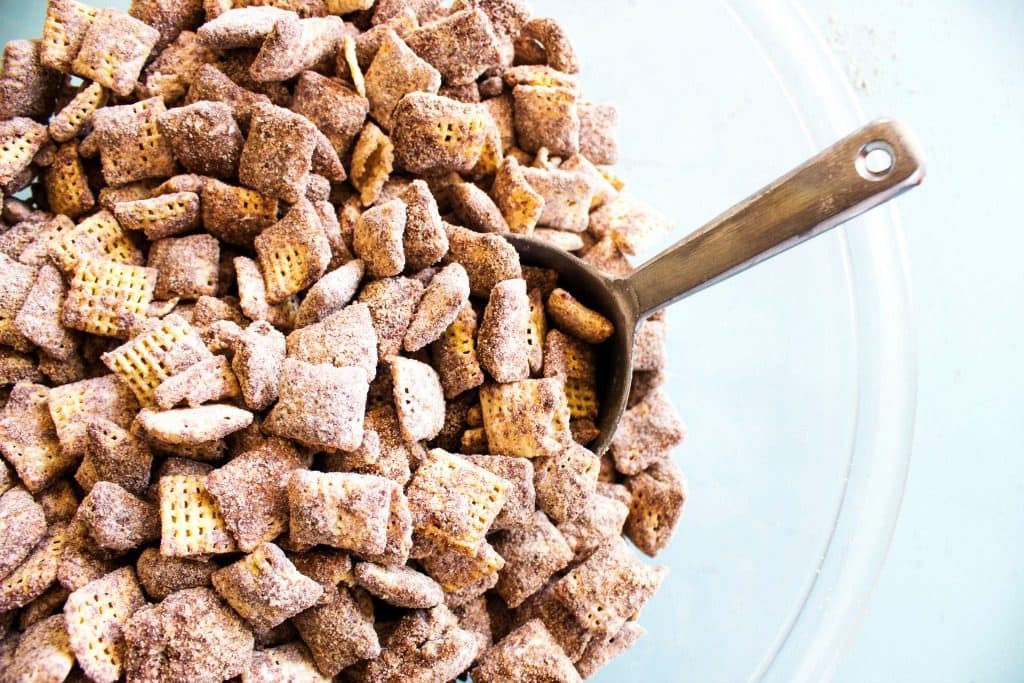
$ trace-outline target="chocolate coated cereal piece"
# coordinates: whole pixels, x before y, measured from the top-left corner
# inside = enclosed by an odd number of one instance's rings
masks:
[[[405,94],[412,92],[420,92],[437,93],[441,85],[441,74],[427,62],[417,56],[394,31],[389,30],[382,39],[373,61],[365,75],[366,92],[370,105],[370,113],[384,130],[391,130],[393,110]]]
[[[204,360],[165,380],[157,388],[154,395],[157,406],[162,410],[169,410],[182,403],[190,407],[196,407],[211,401],[219,401],[241,397],[239,386],[228,359],[221,355],[213,358]]]
[[[682,515],[686,501],[687,491],[686,479],[670,459],[653,465],[646,470],[626,480],[626,485],[632,495],[630,513],[625,526],[625,533],[640,550],[652,557],[667,546]]]
[[[312,285],[324,274],[330,260],[330,245],[322,231],[314,207],[304,199],[292,207],[282,220],[262,232],[254,241],[264,279],[266,284],[267,300],[272,304],[277,304]]]
[[[581,622],[600,634],[616,633],[629,619],[639,613],[644,604],[655,592],[667,573],[665,568],[652,568],[643,564],[634,552],[629,550],[622,539],[614,539],[601,547],[583,563],[572,570],[556,584],[553,590],[558,598]]]
[[[527,152],[535,152],[546,147],[552,155],[567,156],[580,152],[580,124],[576,91],[568,88],[527,85],[517,85],[513,91],[516,138],[520,147]]]
[[[376,334],[378,349],[378,358],[382,363],[399,352],[406,332],[414,314],[415,308],[424,291],[424,286],[418,280],[402,277],[395,277],[371,281],[365,285],[357,298],[358,302],[366,304],[369,308]]]
[[[156,270],[158,274],[154,295],[161,300],[177,297],[187,300],[197,299],[201,296],[211,296],[216,294],[220,252],[219,242],[207,233],[178,238],[160,239],[152,244],[150,248],[147,266]]]
[[[103,376],[55,387],[49,391],[48,406],[63,452],[71,457],[81,457],[86,453],[88,440],[87,433],[88,421],[94,418],[105,418],[124,428],[130,425],[139,407],[130,389],[116,379],[114,375],[108,374]]]
[[[555,683],[578,683],[583,680],[565,653],[554,640],[541,621],[535,619],[525,623],[483,653],[478,663],[471,671],[472,680],[482,683],[494,683],[510,680],[530,680],[541,679]]]
[[[59,214],[65,215],[72,219],[76,219],[95,208],[95,198],[89,185],[75,142],[60,146],[53,161],[44,174],[44,184],[50,209]]]
[[[544,201],[539,220],[541,226],[576,232],[584,232],[587,228],[589,212],[597,187],[586,174],[580,171],[567,171],[559,169],[522,168],[523,175],[532,188],[543,197]]]
[[[482,384],[485,379],[478,360],[476,348],[477,314],[468,302],[459,311],[454,321],[450,324],[441,337],[431,345],[432,358],[437,369],[446,399],[451,399]]]
[[[576,337],[588,343],[598,344],[608,339],[614,332],[614,326],[605,317],[593,310],[586,307],[565,290],[557,287],[548,298],[548,313],[557,326]]]
[[[615,460],[616,469],[623,474],[632,475],[637,474],[655,462],[666,460],[672,449],[684,439],[686,431],[667,395],[659,388],[649,393],[641,402],[626,411],[611,444],[611,452]]]
[[[432,449],[415,474],[407,491],[414,524],[414,541],[425,546],[448,546],[469,556],[474,556],[484,542],[485,536],[507,499],[510,482],[462,458],[439,449]]]
[[[582,255],[582,260],[609,275],[627,275],[634,269],[617,245],[611,234],[606,234]]]
[[[72,67],[73,72],[82,78],[92,80],[124,97],[129,96],[135,88],[138,78],[147,59],[160,36],[157,30],[119,10],[106,9],[99,12],[87,30]]]
[[[205,475],[163,475],[159,480],[159,499],[162,525],[160,549],[162,554],[174,557],[191,557],[232,552],[236,551],[236,545],[228,530],[214,499],[205,487]]]
[[[17,316],[32,288],[37,275],[37,269],[20,263],[0,253],[0,344],[4,344],[23,352],[31,351],[33,345],[16,326]]]
[[[492,531],[524,528],[533,524],[533,515],[535,507],[534,466],[528,459],[498,455],[465,455],[466,460],[489,471],[512,484],[507,490],[507,500],[491,526]]]
[[[377,658],[381,650],[374,624],[373,604],[371,599],[355,599],[349,589],[343,587],[332,595],[328,603],[311,607],[292,619],[304,643],[309,647],[318,670],[326,676],[335,676],[343,669],[363,659]]]
[[[45,592],[55,581],[62,552],[64,548],[67,524],[58,523],[51,526],[46,534],[22,563],[0,580],[0,612],[10,611],[27,605]]]
[[[445,228],[439,214],[437,202],[427,184],[421,180],[415,180],[403,191],[400,197],[407,207],[407,219],[404,245],[408,270],[413,271],[421,270],[435,264],[449,251],[449,241]]]
[[[315,365],[287,357],[283,363],[279,383],[279,400],[262,424],[266,432],[295,440],[315,448],[354,450],[361,443],[366,395],[366,374],[360,367],[340,367],[324,364]]]
[[[232,178],[237,172],[244,142],[242,135],[229,106],[221,102],[202,101],[186,106],[173,109],[162,114],[158,120],[159,129],[168,140],[178,161],[191,173],[222,178]]]
[[[584,512],[596,489],[600,465],[599,458],[590,451],[577,444],[572,444],[558,455],[534,461],[535,474],[534,479],[538,506],[558,523],[572,520]]]
[[[573,552],[562,535],[542,511],[533,512],[532,524],[505,531],[495,539],[495,550],[505,559],[505,565],[501,572],[495,589],[509,607],[516,607],[545,584],[553,574],[567,566],[573,558]]]
[[[14,386],[0,416],[0,453],[14,469],[29,492],[37,493],[55,482],[75,465],[75,457],[62,452],[48,407],[49,388],[23,381]]]
[[[72,273],[80,261],[86,258],[103,258],[123,263],[138,265],[143,263],[142,253],[122,228],[114,216],[106,210],[102,210],[84,219],[76,226],[52,235],[47,246],[50,259],[65,273]]]
[[[435,370],[427,364],[408,358],[396,356],[389,359],[389,363],[393,384],[394,401],[403,436],[408,441],[413,442],[432,439],[440,432],[444,422],[444,400],[439,378]]]
[[[376,202],[393,168],[395,153],[392,140],[371,122],[367,121],[362,130],[355,144],[352,155],[350,181],[360,193],[360,198],[364,206],[369,206]]]
[[[286,351],[285,336],[266,321],[259,321],[249,325],[235,343],[232,367],[239,384],[245,404],[253,410],[264,410],[278,397],[278,381]]]
[[[133,494],[139,496],[144,495],[149,482],[153,456],[145,442],[110,420],[100,417],[90,417],[86,424],[86,453],[83,467],[86,463],[97,481],[107,481],[117,484]]]
[[[22,563],[47,533],[47,525],[43,509],[25,490],[20,488],[12,488],[0,496],[0,577],[5,576]]]
[[[553,18],[534,18],[523,25],[515,43],[515,47],[517,60],[524,64],[539,63],[546,64],[559,71],[574,74],[579,71],[579,62],[565,29]]]
[[[648,319],[641,324],[637,332],[633,357],[633,371],[645,371],[656,372],[664,369],[667,360],[666,339],[666,325],[664,320]]]
[[[525,281],[521,279],[510,279],[497,283],[491,291],[489,300],[481,320],[478,336],[478,352],[481,364],[497,382],[506,383],[526,379],[530,374],[529,360],[530,352],[527,335],[528,331],[530,308]]]
[[[403,97],[393,112],[392,127],[396,163],[409,172],[419,174],[431,174],[445,171],[468,172],[477,164],[487,139],[487,112],[477,105],[467,104],[431,93],[413,92]]]
[[[160,518],[157,509],[152,505],[134,496],[116,484],[99,480],[82,501],[78,514],[89,535],[101,549],[114,553],[122,554],[158,539],[160,535]]]
[[[239,256],[234,259],[233,263],[236,273],[241,308],[247,317],[255,321],[266,321],[279,328],[287,330],[294,326],[294,319],[297,308],[294,298],[289,298],[278,304],[270,305],[267,300],[266,283],[258,265],[251,259]]]
[[[269,103],[270,99],[264,94],[250,91],[232,81],[226,74],[211,65],[203,65],[198,69],[192,82],[186,100],[186,105],[203,100],[223,102],[229,105],[238,123],[243,127],[248,127],[254,107],[262,103]]]
[[[398,565],[387,567],[369,562],[363,562],[354,567],[355,580],[369,592],[387,603],[398,607],[419,609],[433,607],[443,602],[444,593],[440,585],[429,577],[406,566]]]
[[[612,105],[607,105],[588,102],[581,102],[579,106],[580,130],[580,151],[591,163],[599,165],[613,165],[617,163],[619,158],[618,136],[619,122],[619,116],[617,108]]]
[[[292,332],[287,339],[288,356],[312,364],[329,364],[339,367],[356,367],[364,370],[367,383],[376,375],[376,339],[369,307],[358,302],[332,314],[320,322]]]
[[[446,606],[440,605],[429,610],[412,612],[403,617],[385,641],[379,656],[366,666],[366,680],[373,681],[410,680],[429,680],[446,681],[455,679],[468,668],[479,652],[480,643],[475,634],[459,627],[457,619]]]
[[[634,255],[673,228],[673,221],[642,202],[626,194],[620,194],[617,198],[592,213],[589,219],[589,231],[598,237],[610,236],[622,252],[628,255]]]
[[[460,312],[468,303],[470,293],[468,276],[464,268],[458,263],[451,263],[438,272],[432,279],[418,305],[416,311],[404,338],[404,350],[411,352],[415,352],[438,339],[450,325],[454,323]]]
[[[329,139],[338,155],[346,155],[362,128],[369,110],[369,103],[366,98],[352,91],[339,81],[321,75],[313,71],[304,71],[300,76],[296,85],[292,109],[312,121],[323,134]]]
[[[503,233],[510,232],[510,228],[500,210],[488,194],[474,184],[462,182],[452,185],[448,190],[455,214],[463,224],[475,230],[482,232]]]
[[[600,484],[595,494],[589,497],[587,504],[581,513],[568,521],[558,524],[560,530],[574,552],[574,563],[584,560],[606,541],[620,536],[629,512],[628,502],[603,494],[610,492],[606,489],[601,489]]]
[[[325,275],[308,290],[299,307],[296,319],[296,326],[300,328],[320,321],[346,307],[354,297],[365,272],[365,263],[358,259],[353,259]]]
[[[43,33],[39,53],[39,60],[44,66],[69,74],[87,32],[99,11],[95,8],[75,0],[49,0],[43,28]]]
[[[41,382],[46,376],[37,365],[36,359],[30,356],[6,347],[0,347],[0,386],[6,387],[22,381],[35,382]]]
[[[469,9],[453,13],[442,19],[423,26],[409,35],[406,42],[415,53],[438,69],[448,85],[462,85],[472,82],[489,68],[497,66],[501,58],[498,47],[498,41],[488,16],[481,11]]]
[[[593,639],[581,657],[576,663],[577,670],[583,678],[588,678],[593,675],[610,661],[627,651],[642,637],[646,634],[646,629],[634,621],[629,621],[615,633],[606,637]]]
[[[275,683],[286,680],[298,683],[330,683],[332,677],[323,675],[318,670],[307,647],[302,642],[291,642],[276,647],[255,651],[241,679],[247,683]]]
[[[27,169],[35,156],[48,139],[48,134],[45,126],[26,118],[14,118],[0,122],[0,177],[0,185],[6,185],[11,182]]]
[[[246,670],[253,651],[253,636],[245,622],[219,600],[214,592],[207,588],[191,588],[172,594],[158,604],[144,607],[136,611],[123,628],[126,646],[125,671],[128,679],[147,683],[165,680],[183,680],[213,683],[239,675]]]
[[[488,385],[481,388],[481,403],[489,447],[493,452],[524,457],[554,456],[570,443],[569,414],[562,381],[558,378],[540,379],[526,379],[507,384]]]
[[[154,48],[155,53],[163,50],[174,41],[183,32],[196,28],[202,23],[204,16],[203,0],[132,0],[129,12],[132,16],[143,21],[156,29],[160,32],[160,38]]]
[[[514,247],[498,235],[481,234],[458,226],[447,226],[449,241],[450,259],[463,265],[469,277],[471,293],[485,298],[500,281],[521,278],[522,272],[518,255]]]
[[[148,178],[173,176],[176,168],[172,150],[167,139],[160,132],[156,121],[167,110],[161,98],[150,98],[133,104],[102,108],[96,111],[92,118],[103,167],[103,175],[108,184],[116,186]]]
[[[334,55],[345,36],[346,30],[343,21],[337,16],[300,18],[290,14],[278,20],[264,40],[258,54],[250,67],[250,74],[257,81],[282,81],[292,78],[305,70],[315,68]]]
[[[240,455],[207,476],[207,489],[216,501],[227,526],[232,533],[242,551],[251,552],[263,541],[273,540],[288,527],[288,501],[287,484],[289,473],[304,466],[298,453],[287,441],[275,438],[268,440],[261,446]]]
[[[228,566],[215,572],[211,577],[213,585],[222,598],[256,629],[263,630],[273,628],[315,604],[324,590],[320,584],[300,573],[277,546],[268,542],[260,543],[249,555]]]
[[[162,600],[173,593],[184,589],[202,587],[211,585],[210,577],[217,568],[212,561],[205,559],[193,559],[164,556],[155,548],[148,548],[140,554],[136,564],[138,578],[147,596],[156,601]]]
[[[59,273],[52,265],[43,265],[36,275],[36,280],[14,319],[14,327],[27,339],[50,355],[58,360],[66,360],[74,353],[78,343],[78,336],[60,325],[60,312],[66,299],[68,290]]]
[[[150,440],[162,445],[194,447],[220,439],[251,424],[254,416],[248,411],[224,404],[211,404],[198,407],[156,411],[146,408],[139,412],[136,421]]]
[[[386,549],[391,495],[395,482],[378,476],[350,473],[327,473],[297,470],[290,477],[288,487],[291,538],[295,543],[323,544],[359,553],[380,554]]]
[[[403,247],[403,238],[407,219],[405,205],[401,200],[396,199],[371,207],[362,213],[357,221],[353,234],[353,248],[355,255],[363,260],[371,277],[385,277],[399,275],[405,268],[405,255]]]
[[[264,104],[258,104],[254,107],[250,131],[243,149],[239,165],[238,175],[242,184],[270,196],[279,198],[291,203],[298,202],[304,195],[316,143],[316,127],[306,118],[282,108]]]
[[[565,653],[569,660],[575,662],[581,657],[593,639],[593,634],[579,622],[573,614],[561,603],[552,590],[557,578],[525,600],[515,611],[509,627],[513,625],[518,626],[534,619],[541,620],[553,639]]]
[[[221,240],[234,245],[251,246],[256,236],[277,221],[278,200],[250,189],[229,185],[215,179],[209,178],[204,181],[201,206],[201,216],[204,227],[214,236]]]
[[[84,672],[91,680],[112,683],[120,679],[123,672],[124,640],[122,629],[134,612],[146,603],[132,567],[125,567],[89,583],[70,594],[64,609],[70,646]]]
[[[201,43],[196,34],[190,31],[182,31],[171,44],[158,55],[145,69],[140,79],[140,83],[136,90],[140,97],[161,97],[167,105],[177,103],[185,98],[196,75],[202,66],[217,61],[217,55]]]
[[[75,656],[69,644],[64,615],[54,615],[35,624],[19,637],[13,656],[4,668],[9,680],[41,681],[58,683],[67,679],[75,663]]]
[[[59,86],[58,74],[42,63],[41,59],[43,47],[39,40],[11,40],[4,47],[2,68],[0,66],[0,119],[9,119],[19,117],[42,118],[52,113],[53,102]]]
[[[198,28],[197,35],[205,45],[216,50],[226,50],[247,47],[253,48],[261,46],[278,21],[291,17],[298,18],[294,13],[274,6],[252,6],[230,9]]]

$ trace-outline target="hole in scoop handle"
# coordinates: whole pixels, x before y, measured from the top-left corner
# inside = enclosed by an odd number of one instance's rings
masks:
[[[623,284],[634,293],[640,319],[695,292],[718,282],[866,212],[920,183],[924,176],[923,159],[913,136],[905,126],[894,120],[878,120],[861,128],[727,211],[638,268]]]

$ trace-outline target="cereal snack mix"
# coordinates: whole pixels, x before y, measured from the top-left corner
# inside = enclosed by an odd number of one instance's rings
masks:
[[[629,404],[606,454],[595,450],[602,414],[605,346],[618,330],[556,271],[523,262],[507,235],[525,235],[556,246],[611,274],[626,275],[633,257],[670,228],[669,220],[632,194],[617,171],[619,115],[613,104],[588,100],[572,40],[555,18],[534,16],[524,0],[132,0],[127,11],[100,8],[85,0],[46,0],[40,39],[9,41],[0,62],[0,652],[0,681],[224,681],[577,681],[592,675],[642,637],[641,611],[666,572],[639,561],[668,547],[685,508],[688,483],[670,454],[686,433],[663,385],[669,375],[667,325],[660,313],[638,327]]]

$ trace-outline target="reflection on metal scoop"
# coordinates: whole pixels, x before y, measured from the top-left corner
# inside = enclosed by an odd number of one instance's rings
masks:
[[[893,120],[879,120],[864,126],[698,229],[624,277],[609,277],[573,255],[537,239],[509,234],[503,236],[517,249],[524,264],[554,269],[559,273],[560,285],[611,320],[617,332],[602,347],[603,358],[599,364],[600,434],[591,447],[599,455],[606,451],[626,406],[632,374],[632,357],[636,327],[649,315],[847,221],[920,184],[925,174],[922,155],[908,128]]]

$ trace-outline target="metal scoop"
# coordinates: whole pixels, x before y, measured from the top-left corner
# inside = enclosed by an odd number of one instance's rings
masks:
[[[922,182],[925,173],[921,152],[907,128],[895,120],[878,120],[857,130],[724,213],[636,269],[627,277],[610,277],[565,251],[533,238],[509,234],[504,236],[518,251],[524,264],[550,268],[558,271],[561,285],[584,303],[609,318],[617,332],[603,345],[598,377],[601,411],[599,422],[600,435],[591,446],[598,455],[606,451],[626,406],[630,388],[635,331],[641,322],[655,312],[860,215]]]

